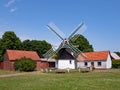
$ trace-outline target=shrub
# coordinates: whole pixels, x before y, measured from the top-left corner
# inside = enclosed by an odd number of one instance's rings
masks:
[[[4,56],[0,56],[0,62],[3,62],[4,58]]]
[[[36,62],[29,58],[24,58],[26,57],[22,58],[18,60],[15,61],[14,66],[15,70],[22,71],[31,71],[35,70],[36,64]]]
[[[112,68],[120,68],[120,60],[112,60]]]

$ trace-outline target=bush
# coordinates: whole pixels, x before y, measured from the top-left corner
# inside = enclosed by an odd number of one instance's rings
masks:
[[[4,56],[0,56],[0,62],[3,62],[4,58]]]
[[[15,70],[22,71],[31,71],[35,70],[36,64],[36,62],[31,59],[27,58],[22,58],[20,59],[15,61],[14,66]]]
[[[120,60],[112,60],[112,68],[120,68]]]

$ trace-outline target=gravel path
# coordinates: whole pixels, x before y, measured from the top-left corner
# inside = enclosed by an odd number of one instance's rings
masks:
[[[25,75],[27,73],[15,73],[17,74],[12,74],[0,75],[0,78],[4,77],[8,77],[17,76]]]
[[[39,74],[43,74],[39,71],[35,71],[31,72],[23,72],[19,73],[9,74],[0,75],[0,78],[4,77],[8,77],[19,76],[25,75],[29,75],[36,74],[34,75]]]

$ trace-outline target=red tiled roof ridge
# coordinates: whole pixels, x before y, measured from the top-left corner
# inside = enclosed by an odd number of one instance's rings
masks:
[[[108,50],[101,50],[103,51],[98,51],[88,52],[84,52],[84,54],[87,53],[92,53],[103,52],[111,52]]]
[[[35,51],[24,50],[14,50],[8,49],[5,51],[19,51],[30,52],[37,52]]]
[[[6,49],[6,52],[8,56],[9,60],[14,60],[24,58],[22,57],[31,58],[33,60],[40,60],[40,58],[37,53],[36,51],[32,51],[18,50],[12,50],[8,49],[7,51]]]
[[[109,50],[105,50],[103,51],[99,51],[89,52],[85,52],[84,54],[86,57],[87,58],[83,58],[83,57],[79,55],[77,59],[78,61],[85,60],[89,61],[92,60],[107,60],[108,54],[109,54]]]

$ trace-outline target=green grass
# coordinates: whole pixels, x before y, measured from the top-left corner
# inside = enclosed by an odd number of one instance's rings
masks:
[[[9,74],[13,74],[18,72],[12,71],[0,70],[0,75]]]
[[[79,73],[78,72],[72,73],[66,73],[62,74],[50,73],[40,73],[38,72],[30,74],[32,73],[30,73],[26,75],[22,76],[10,77],[0,78],[0,90],[120,90],[120,71],[113,71],[115,70],[108,72],[97,72]]]

